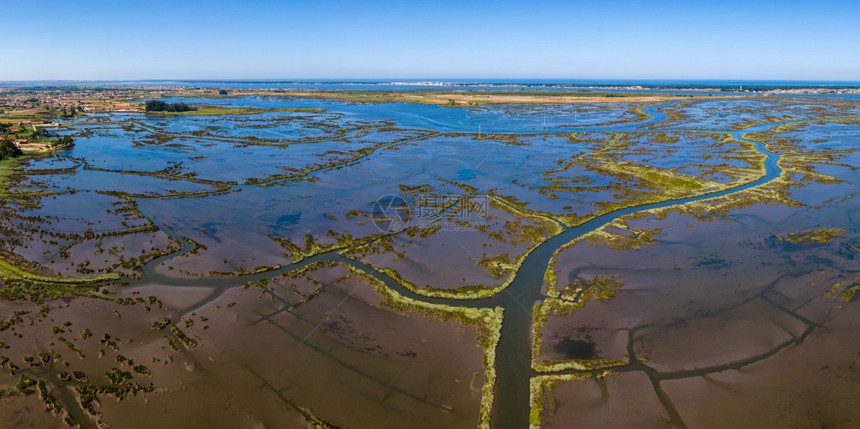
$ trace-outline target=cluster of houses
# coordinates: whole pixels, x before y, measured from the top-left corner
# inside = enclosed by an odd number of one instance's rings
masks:
[[[17,90],[11,91],[7,90],[0,93],[0,109],[7,111],[12,111],[42,107],[51,107],[59,109],[76,107],[80,106],[82,94],[76,93],[68,93],[56,91],[34,90]]]
[[[53,138],[58,136],[56,129],[61,125],[57,122],[47,123],[41,123],[37,124],[26,120],[20,122],[20,125],[33,127],[37,131],[41,137]],[[28,144],[29,139],[25,138],[16,138],[12,140],[14,144],[20,148],[24,145]],[[10,130],[6,135],[15,136],[15,132]]]
[[[61,110],[66,109],[73,109],[84,112],[111,110],[111,105],[115,103],[121,103],[140,90],[128,87],[106,88],[90,88],[70,87],[68,88],[0,88],[0,112],[11,112],[29,109],[42,108]]]

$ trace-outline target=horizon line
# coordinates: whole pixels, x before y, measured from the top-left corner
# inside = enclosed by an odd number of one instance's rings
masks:
[[[578,78],[514,77],[504,78],[482,77],[293,77],[271,78],[199,78],[187,77],[185,78],[132,78],[42,79],[1,79],[0,83],[15,82],[98,82],[107,81],[111,82],[182,81],[227,82],[245,81],[250,82],[318,82],[316,81],[354,83],[388,81],[397,82],[435,82],[458,81],[455,83],[466,83],[470,82],[481,83],[517,83],[568,82],[572,83],[579,82],[758,82],[819,82],[860,83],[860,79],[819,79],[805,78],[795,79],[729,78]]]

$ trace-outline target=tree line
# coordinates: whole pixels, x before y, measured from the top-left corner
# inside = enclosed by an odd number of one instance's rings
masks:
[[[186,103],[167,103],[163,101],[157,100],[151,100],[146,102],[145,107],[146,112],[179,112],[192,111],[197,110],[197,107]]]

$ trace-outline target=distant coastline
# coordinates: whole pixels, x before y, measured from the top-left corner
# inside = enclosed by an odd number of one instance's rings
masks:
[[[749,80],[564,80],[505,79],[360,79],[352,80],[334,79],[306,80],[302,79],[286,80],[205,80],[95,80],[91,81],[71,80],[41,81],[0,81],[0,88],[101,87],[181,87],[263,89],[392,90],[423,90],[434,89],[457,90],[486,90],[501,89],[505,90],[610,91],[626,92],[631,91],[701,93],[727,92],[733,93],[776,94],[860,94],[860,81],[781,81]]]

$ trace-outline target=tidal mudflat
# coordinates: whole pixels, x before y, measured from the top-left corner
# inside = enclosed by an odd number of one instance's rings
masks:
[[[860,179],[860,104],[841,98],[734,97],[565,104],[528,102],[428,104],[275,95],[164,99],[200,106],[184,114],[96,113],[65,122],[57,132],[77,139],[72,148],[0,162],[0,416],[15,426],[125,427],[182,426],[245,427],[739,427],[784,426],[849,427],[860,422],[855,405],[860,347],[852,337],[858,327]]]

